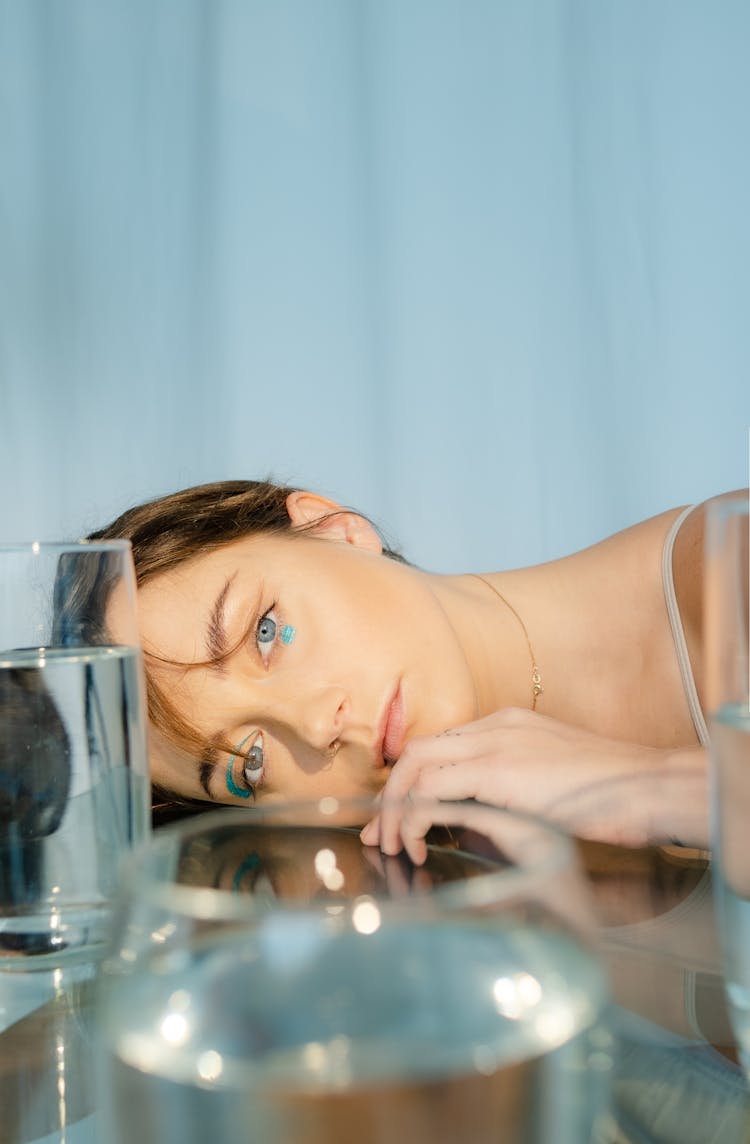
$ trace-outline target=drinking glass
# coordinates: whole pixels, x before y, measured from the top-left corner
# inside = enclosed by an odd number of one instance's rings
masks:
[[[708,703],[711,765],[711,797],[713,868],[718,920],[723,950],[729,1008],[745,1071],[750,1078],[750,840],[750,679],[748,671],[750,616],[748,605],[749,572],[748,561],[748,496],[743,495],[730,499],[718,499],[709,503],[706,540],[705,591],[706,690]]]
[[[212,812],[158,831],[129,861],[113,924],[111,952],[102,962],[97,1007],[102,1118],[100,1139],[107,1144],[248,1140],[261,1144],[439,1144],[450,1141],[576,1144],[609,1138],[608,1095],[613,1052],[604,1016],[608,988],[592,940],[592,922],[586,889],[568,836],[536,819],[474,802],[403,803],[404,814],[431,824],[425,862],[416,866],[403,852],[394,858],[361,843],[358,828],[374,814],[373,804],[325,799],[315,803]]]
[[[95,1123],[94,1042],[92,1013],[96,960],[70,960],[46,972],[0,974],[0,1108],[2,1112],[0,1140],[12,1144],[96,1144]]]
[[[91,953],[103,940],[121,854],[150,828],[143,673],[136,621],[134,569],[129,541],[100,543],[32,543],[0,546],[0,969],[46,968],[64,958]]]

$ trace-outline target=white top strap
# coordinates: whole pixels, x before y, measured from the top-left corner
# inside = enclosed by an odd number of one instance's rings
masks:
[[[683,683],[684,690],[696,732],[702,746],[708,746],[709,740],[708,729],[698,696],[685,638],[674,586],[672,557],[675,540],[680,528],[689,514],[696,506],[692,505],[683,510],[673,523],[665,540],[662,555],[662,578],[664,594],[678,662]]]

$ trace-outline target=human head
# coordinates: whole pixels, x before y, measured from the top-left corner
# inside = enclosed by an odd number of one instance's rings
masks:
[[[312,529],[320,520],[292,521],[288,507],[290,498],[302,492],[298,489],[266,480],[256,481],[233,480],[208,483],[171,493],[126,510],[109,525],[91,534],[89,540],[127,539],[131,542],[138,586],[143,587],[158,577],[171,572],[195,558],[249,537],[301,533]],[[188,721],[176,709],[147,666],[147,682],[149,715],[152,725],[169,740],[186,743],[199,751],[201,745]],[[170,790],[154,784],[155,801],[178,801]],[[383,556],[402,562],[400,554],[386,546],[382,546]],[[330,501],[331,516],[344,511]]]

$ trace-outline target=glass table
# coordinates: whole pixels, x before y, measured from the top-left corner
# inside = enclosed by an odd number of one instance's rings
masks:
[[[738,1064],[725,1004],[712,906],[709,863],[701,853],[674,849],[625,849],[581,843],[581,856],[591,884],[601,924],[602,953],[609,969],[614,1000],[613,1023],[619,1045],[614,1091],[618,1144],[736,1144],[750,1139],[750,1095]],[[9,1144],[55,1140],[64,1144],[101,1144],[97,1134],[93,1012],[94,964],[79,964],[31,974],[0,972],[0,1140]]]
[[[676,848],[631,850],[587,844],[580,849],[595,894],[603,953],[614,999],[613,1024],[619,1046],[613,1096],[620,1141],[642,1144],[731,1144],[750,1140],[750,1093],[739,1065],[726,1006],[713,908],[710,868],[706,855]]]

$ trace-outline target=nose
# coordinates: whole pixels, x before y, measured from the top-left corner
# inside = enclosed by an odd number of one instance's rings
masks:
[[[345,729],[348,717],[349,703],[347,692],[339,686],[331,685],[315,688],[307,688],[303,685],[295,697],[286,700],[279,712],[279,716],[301,742],[318,752],[325,753],[333,748],[337,740]]]

